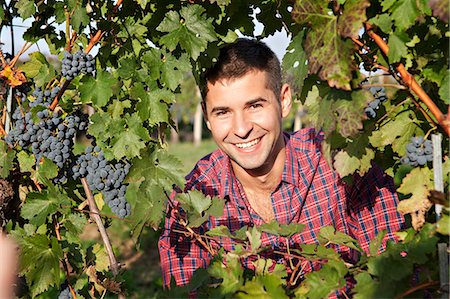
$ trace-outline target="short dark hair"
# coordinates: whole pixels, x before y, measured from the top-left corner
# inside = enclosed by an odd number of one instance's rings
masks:
[[[255,39],[239,38],[234,43],[228,44],[221,48],[217,62],[203,74],[201,82],[201,91],[204,103],[208,90],[207,86],[208,82],[213,84],[219,80],[224,79],[236,79],[241,77],[251,71],[265,71],[267,74],[268,87],[273,90],[274,94],[278,99],[281,88],[281,68],[280,63],[274,52],[264,43]]]

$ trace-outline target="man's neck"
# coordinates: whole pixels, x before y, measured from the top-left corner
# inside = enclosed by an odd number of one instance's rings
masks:
[[[259,171],[245,170],[237,166],[232,162],[233,169],[236,176],[246,191],[260,191],[272,193],[281,181],[282,173],[283,173],[286,156],[285,146],[277,154],[275,159],[273,161],[271,167],[267,167],[271,170],[265,172],[263,171]]]

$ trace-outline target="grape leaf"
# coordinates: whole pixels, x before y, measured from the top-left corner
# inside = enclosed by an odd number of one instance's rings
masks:
[[[378,27],[384,32],[384,33],[389,34],[392,32],[392,24],[393,26],[392,20],[389,15],[390,14],[385,13],[383,14],[379,14],[369,20],[370,23]]]
[[[448,23],[449,21],[449,11],[450,9],[448,4],[446,1],[438,0],[429,0],[428,4],[432,11],[433,16],[437,16],[439,18],[444,22]]]
[[[444,103],[448,105],[450,104],[450,70],[448,70],[447,69],[446,74],[442,81],[441,85],[439,89],[439,94]]]
[[[327,89],[320,86],[314,85],[310,91],[308,92],[306,100],[304,105],[308,112],[306,117],[312,124],[316,129],[324,131],[325,135],[332,131],[336,128],[335,116],[333,112],[333,102],[330,98],[326,96],[322,97],[321,94],[327,94]]]
[[[399,0],[395,1],[393,5],[389,7],[389,11],[391,12],[391,16],[394,21],[398,31],[404,32],[408,29],[414,24],[416,20],[421,14],[423,12],[427,14],[431,13],[431,12],[428,6],[427,0],[422,0],[418,1],[414,0]]]
[[[35,4],[34,6],[34,1],[30,0],[20,0],[15,3],[14,7],[17,9],[20,16],[24,20],[31,17],[36,11]]]
[[[421,168],[414,168],[411,172],[406,175],[397,191],[405,195],[412,194],[412,196],[408,199],[401,200],[398,205],[398,211],[404,214],[413,213],[422,208],[427,198],[429,192],[433,187],[432,180],[433,174],[431,170],[425,166]]]
[[[379,282],[376,280],[372,278],[370,274],[366,272],[362,272],[355,275],[356,285],[353,290],[355,293],[354,298],[357,299],[376,298],[376,293],[379,288]]]
[[[79,1],[75,0],[70,0],[69,2],[69,6],[71,11],[71,15],[70,22],[75,31],[79,32],[81,28],[89,24],[90,20],[89,16],[87,14],[86,8],[84,5],[80,5]]]
[[[43,54],[39,52],[34,52],[29,54],[30,60],[26,62],[22,65],[20,67],[21,70],[26,73],[27,77],[34,79],[36,86],[44,86],[48,82],[54,77],[56,73],[53,65],[49,63]]]
[[[335,156],[333,165],[341,177],[344,177],[350,174],[352,174],[358,169],[360,165],[359,160],[357,157],[351,156],[345,151],[344,150],[340,150]]]
[[[21,210],[21,216],[25,219],[29,220],[30,223],[39,226],[45,223],[45,220],[56,212],[61,205],[66,206],[70,206],[70,200],[67,195],[59,190],[59,187],[55,186],[48,182],[47,183],[48,188],[40,193],[35,193],[33,192],[28,194],[25,202]]]
[[[6,143],[2,140],[0,140],[0,178],[4,178],[8,177],[9,173],[13,166],[14,156],[15,158],[15,153],[13,150],[9,150],[9,149]]]
[[[409,40],[409,36],[405,33],[396,31],[390,35],[389,38],[388,44],[389,48],[388,56],[390,63],[395,63],[400,61],[401,59],[406,57],[408,53],[408,49],[406,45],[406,44]]]
[[[441,214],[441,218],[438,221],[436,225],[437,225],[437,227],[436,229],[438,233],[448,236],[450,235],[450,229],[449,222],[450,224],[450,219],[449,215],[445,214]]]
[[[32,176],[39,182],[44,184],[48,183],[48,179],[51,179],[57,176],[58,172],[58,168],[57,165],[47,158],[43,157],[40,162],[36,172]]]
[[[337,29],[341,36],[349,38],[358,38],[361,28],[363,28],[363,22],[367,21],[366,12],[366,8],[370,6],[370,1],[366,0],[361,1],[359,0],[346,0],[345,3],[343,13],[339,16],[337,25]]]
[[[321,245],[322,244],[330,243],[333,244],[344,245],[350,248],[352,248],[361,252],[363,252],[363,251],[356,240],[345,234],[341,232],[336,230],[334,227],[331,226],[321,227],[318,239]]]
[[[302,283],[300,287],[296,289],[295,294],[299,297],[306,295],[307,298],[326,298],[334,291],[339,289],[345,285],[345,281],[344,276],[348,273],[346,266],[342,260],[330,260],[325,264],[324,264],[320,270],[308,273],[305,275],[305,279]]]
[[[34,171],[33,167],[35,164],[35,159],[32,154],[28,155],[25,151],[20,151],[17,155],[17,157],[19,164],[21,172],[32,172]]]
[[[128,100],[118,101],[120,100],[115,100],[109,105],[108,106],[108,112],[111,116],[113,118],[117,118],[121,116],[126,108],[131,108],[131,102]]]
[[[126,114],[123,118],[126,124],[126,128],[114,135],[111,141],[112,149],[115,158],[119,160],[124,157],[134,158],[135,157],[140,157],[140,150],[145,148],[145,141],[149,141],[150,137],[146,129],[143,127],[142,122],[135,112],[133,115]]]
[[[83,103],[87,103],[91,102],[98,107],[102,107],[106,105],[111,97],[113,96],[113,87],[118,81],[113,77],[106,71],[101,70],[97,70],[96,79],[91,76],[84,76],[80,81],[79,89],[80,93],[80,98]]]
[[[332,10],[328,8],[328,1],[324,0],[318,1],[302,0],[296,2],[293,9],[292,14],[295,21],[300,24],[309,24],[311,29],[308,33],[304,44],[306,53],[308,54],[308,67],[310,73],[317,73],[322,80],[326,80],[330,86],[347,90],[351,90],[350,83],[352,76],[352,72],[356,69],[351,62],[354,49],[352,42],[349,40],[343,40],[339,34],[338,29],[338,17],[334,15]]]
[[[246,234],[251,245],[251,250],[253,253],[257,253],[258,249],[260,248],[262,244],[261,237],[261,233],[255,225],[251,230],[247,230]]]
[[[199,57],[200,53],[206,49],[208,42],[216,41],[216,36],[214,28],[211,23],[212,22],[201,15],[205,12],[205,9],[199,5],[196,4],[182,7],[179,13],[175,11],[169,11],[166,16],[156,29],[161,32],[166,32],[168,33],[161,38],[160,42],[164,45],[172,52],[178,44],[195,60]]]
[[[186,55],[184,54],[178,59],[173,56],[168,54],[163,61],[161,68],[161,80],[164,85],[173,91],[178,87],[184,78],[186,72],[191,71],[191,66],[188,61]]]
[[[208,273],[212,276],[223,280],[219,287],[220,293],[223,295],[230,294],[230,295],[237,291],[242,285],[244,281],[243,275],[244,271],[238,259],[234,258],[229,258],[227,254],[226,263],[228,265],[224,268],[222,261],[218,260],[214,261],[208,269]]]
[[[175,96],[172,92],[167,89],[158,89],[150,91],[146,91],[142,83],[136,83],[132,89],[130,96],[135,99],[138,99],[139,101],[136,108],[141,119],[144,121],[148,120],[150,125],[154,125],[160,123],[169,122],[169,118],[168,105],[166,105],[174,102]]]
[[[166,194],[170,194],[174,184],[182,188],[184,181],[182,174],[182,165],[180,161],[166,152],[161,150],[153,150],[149,148],[142,154],[142,158],[136,158],[132,160],[132,167],[125,181],[128,185],[126,196],[133,208],[133,230],[134,236],[139,236],[144,226],[147,222],[154,226],[158,226],[162,218],[165,207],[164,203],[167,199]]]
[[[51,286],[59,286],[60,282],[60,272],[59,263],[63,257],[61,248],[56,238],[51,236],[50,240],[47,236],[40,234],[29,236],[24,236],[16,231],[12,231],[11,233],[20,247],[21,256],[20,261],[20,273],[25,276],[33,298],[37,295],[47,290]]]
[[[229,230],[229,228],[228,227],[224,225],[219,225],[221,226],[218,226],[208,230],[206,233],[206,235],[211,236],[215,236],[224,237],[233,238],[233,236]]]
[[[282,64],[283,70],[287,79],[294,91],[299,94],[301,93],[304,81],[308,73],[307,58],[306,54],[303,48],[304,31],[302,31],[294,37],[290,43],[283,58]]]

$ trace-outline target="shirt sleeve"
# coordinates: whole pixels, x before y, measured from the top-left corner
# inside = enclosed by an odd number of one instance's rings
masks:
[[[348,223],[350,232],[355,236],[360,243],[363,249],[368,253],[370,241],[374,239],[382,230],[388,231],[383,240],[380,250],[384,250],[386,245],[387,240],[396,240],[394,233],[404,227],[404,217],[397,211],[398,199],[394,186],[392,178],[383,172],[379,166],[373,164],[371,169],[363,176],[355,175],[355,179],[352,187],[347,190],[349,194],[348,199],[348,207],[349,219]]]
[[[178,222],[173,207],[168,207],[165,222],[164,229],[159,239],[158,246],[159,250],[161,267],[162,273],[163,283],[166,288],[170,287],[172,276],[174,279],[177,286],[185,285],[189,283],[194,271],[198,268],[205,268],[209,265],[211,258],[210,254],[195,240],[184,234],[185,229]]]

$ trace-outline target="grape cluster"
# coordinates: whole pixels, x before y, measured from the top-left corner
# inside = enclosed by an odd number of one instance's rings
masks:
[[[31,150],[36,159],[37,167],[42,157],[46,157],[56,164],[60,169],[59,175],[55,178],[55,182],[66,182],[70,165],[73,160],[72,154],[73,142],[78,131],[84,131],[87,127],[87,116],[80,113],[76,113],[63,118],[55,112],[50,112],[45,107],[36,113],[38,122],[33,121],[32,112],[23,112],[18,106],[12,116],[15,126],[9,133],[5,140],[8,144],[12,146],[16,143],[23,148],[27,148],[31,146]]]
[[[89,145],[85,150],[85,154],[80,156],[72,168],[73,178],[85,177],[91,190],[95,191],[96,190],[102,192],[105,201],[115,214],[122,218],[128,216],[131,211],[131,207],[129,203],[127,203],[125,198],[126,186],[122,183],[128,173],[131,165],[127,163],[122,163],[118,162],[113,165],[111,164],[105,159],[103,151],[97,146],[93,147]]]
[[[64,57],[62,61],[62,69],[61,71],[63,76],[68,80],[72,80],[81,73],[88,74],[92,74],[95,70],[95,59],[91,54],[87,54],[79,50],[76,53],[72,54],[66,51],[64,53]]]
[[[58,85],[51,90],[43,90],[39,87],[36,87],[32,94],[34,98],[34,101],[30,102],[30,107],[34,107],[40,105],[44,106],[45,108],[49,107],[53,100],[59,92],[61,89]]]
[[[433,160],[433,154],[432,156],[433,150],[432,143],[430,140],[426,140],[421,136],[416,136],[411,138],[411,142],[407,144],[406,148],[407,152],[406,156],[401,158],[401,163],[413,166],[419,166],[417,165],[423,166],[428,162]]]
[[[69,288],[70,287],[67,287],[63,289],[58,296],[58,299],[72,299],[73,297],[73,296]],[[78,296],[78,294],[76,291],[76,295]]]
[[[375,99],[368,104],[368,108],[367,106],[364,111],[368,118],[372,119],[376,117],[376,112],[380,107],[381,103],[385,102],[386,100],[387,99],[383,89],[380,88],[373,91],[373,96],[374,94]]]

